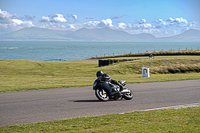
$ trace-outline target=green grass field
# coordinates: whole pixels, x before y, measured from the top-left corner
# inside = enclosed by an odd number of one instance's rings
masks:
[[[120,114],[105,115],[101,116],[85,117],[71,118],[57,121],[28,124],[17,125],[4,127],[0,127],[0,133],[14,133],[18,132],[25,133],[40,133],[38,132],[47,133],[57,133],[61,132],[70,133],[84,133],[88,132],[103,133],[199,133],[200,129],[200,106],[197,107],[193,107],[177,109],[166,109],[162,110],[144,111],[138,111],[130,113]]]
[[[200,56],[181,55],[183,56],[155,56],[155,59],[150,59],[146,56],[138,57],[119,57],[124,58],[138,59],[134,61],[121,62],[113,64],[108,66],[102,67],[98,67],[98,60],[91,60],[69,61],[52,62],[50,61],[36,61],[20,60],[16,60],[0,59],[0,92],[13,91],[27,90],[40,89],[59,88],[66,87],[91,86],[96,77],[96,73],[99,69],[110,75],[113,79],[120,80],[125,80],[129,83],[155,82],[166,81],[181,80],[185,80],[200,79],[200,74],[195,71],[200,69]],[[143,78],[141,72],[142,74],[142,67],[150,68],[150,78]],[[180,73],[172,74],[169,72],[175,70],[187,71],[184,73]]]

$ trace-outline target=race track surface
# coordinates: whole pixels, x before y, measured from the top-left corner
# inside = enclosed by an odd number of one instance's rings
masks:
[[[93,90],[92,91],[92,86],[86,87],[67,88],[35,90],[28,91],[10,92],[0,93],[0,126],[5,126],[17,124],[30,123],[34,123],[38,122],[58,120],[67,118],[83,116],[92,116],[108,114],[114,114],[119,113],[132,112],[138,110],[144,110],[148,109],[165,107],[179,105],[183,105],[187,104],[200,103],[200,80],[188,80],[184,81],[180,81],[162,82],[150,83],[128,84],[127,86],[132,90],[134,94],[134,98],[128,101],[124,100],[113,101],[113,100],[106,102],[100,102],[96,97]]]

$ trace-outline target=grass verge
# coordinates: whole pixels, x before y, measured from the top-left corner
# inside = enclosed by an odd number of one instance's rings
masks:
[[[82,117],[66,119],[57,121],[49,122],[44,122],[31,124],[13,125],[15,126],[0,127],[0,132],[4,132],[8,133],[19,132],[29,133],[36,132],[57,132],[79,133],[82,132],[95,132],[100,133],[105,132],[103,133],[119,132],[128,133],[141,132],[143,133],[148,132],[157,133],[155,132],[161,133],[159,132],[166,133],[172,132],[179,133],[177,132],[194,133],[199,133],[200,129],[200,116],[199,109],[200,111],[200,106],[196,106],[198,107],[194,107],[175,109],[168,109],[148,111],[138,111],[130,113],[120,114],[105,115],[101,116],[89,117]]]

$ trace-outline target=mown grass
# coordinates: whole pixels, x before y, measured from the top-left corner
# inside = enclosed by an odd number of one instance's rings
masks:
[[[162,133],[167,133],[171,132],[178,133],[199,133],[200,129],[200,106],[196,106],[198,107],[193,107],[177,109],[166,109],[162,110],[144,111],[138,111],[130,113],[120,114],[105,115],[101,116],[85,117],[71,118],[57,121],[47,122],[43,122],[30,124],[14,125],[15,126],[0,127],[0,132],[4,133],[10,133],[17,132],[28,133],[39,132],[50,133],[48,132],[55,133],[61,132],[74,133],[94,132],[99,133],[110,133],[114,132],[125,133]]]
[[[200,56],[155,56],[155,59],[150,59],[144,56],[145,57],[133,57],[138,59],[134,61],[121,62],[113,64],[108,66],[102,67],[98,67],[98,61],[96,60],[90,61],[86,60],[80,61],[63,61],[59,62],[41,61],[14,60],[0,59],[0,92],[11,91],[29,90],[36,89],[58,88],[65,87],[91,86],[96,77],[96,73],[99,69],[110,75],[113,79],[120,80],[127,80],[127,83],[157,82],[163,81],[184,80],[200,79],[200,74],[196,70],[200,69]],[[143,78],[141,72],[143,67],[150,68],[150,78]],[[170,73],[171,70],[178,70],[182,73],[172,74]],[[186,70],[184,74],[181,70]]]
[[[1,61],[0,59],[0,91],[14,91],[23,90],[36,89],[64,87],[86,86],[91,84],[91,82],[94,78],[95,72],[96,62],[84,61],[75,61],[57,62],[37,61],[15,60],[6,60],[2,59]]]
[[[166,56],[157,56],[156,59],[151,59],[151,60],[147,58],[137,58],[138,60],[123,63],[123,69],[124,68],[130,69],[136,73],[141,75],[142,71],[140,68],[145,67],[150,68],[150,70],[151,74],[155,74],[159,73],[161,74],[174,73],[176,73],[170,70],[177,70],[177,73],[194,72],[199,72],[200,70],[200,56]],[[122,66],[118,66],[121,67],[122,67]]]

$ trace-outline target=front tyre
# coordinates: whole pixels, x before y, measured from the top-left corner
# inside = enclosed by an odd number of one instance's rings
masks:
[[[123,97],[123,98],[127,100],[131,100],[133,98],[133,94],[131,90],[130,91],[129,93],[125,93]]]
[[[98,89],[95,90],[95,94],[98,99],[102,101],[108,101],[109,100],[109,96],[107,92],[103,89],[96,88]]]

